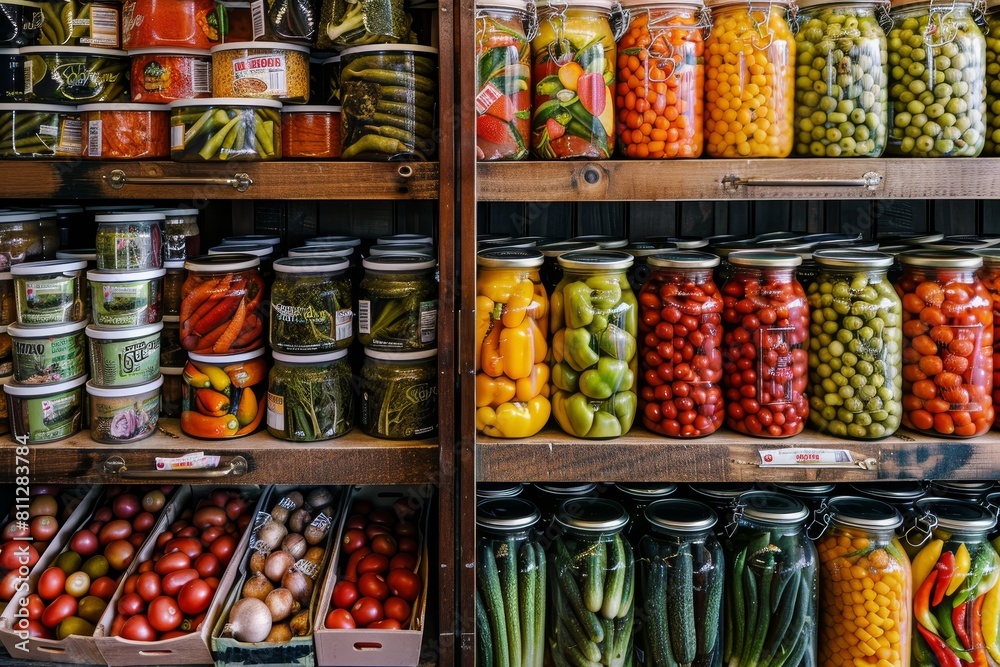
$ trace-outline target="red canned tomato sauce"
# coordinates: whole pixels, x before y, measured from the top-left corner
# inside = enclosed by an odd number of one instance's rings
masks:
[[[157,103],[165,104],[175,100],[204,98],[211,96],[211,55],[209,50],[170,48],[149,48],[130,50],[131,62],[131,98],[133,102]]]
[[[183,47],[199,49],[208,49],[213,45],[221,42],[227,30],[226,7],[217,5],[213,0],[125,0],[122,6],[122,43],[125,50],[150,47]]]

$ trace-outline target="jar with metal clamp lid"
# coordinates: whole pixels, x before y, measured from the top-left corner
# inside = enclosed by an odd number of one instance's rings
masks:
[[[716,527],[716,533],[724,534],[724,527],[730,523],[736,500],[742,495],[755,489],[754,484],[742,483],[709,483],[707,484],[688,485],[686,492],[687,497],[700,501],[710,506],[719,518],[719,522]]]
[[[531,485],[525,495],[540,509],[542,522],[540,526],[543,530],[547,529],[552,523],[562,503],[568,500],[586,497],[598,497],[598,484],[594,483],[537,483]]]
[[[908,557],[912,559],[916,554],[916,550],[911,547],[902,539],[907,528],[915,521],[919,514],[916,503],[927,495],[924,485],[918,482],[893,482],[873,484],[871,483],[850,485],[850,490],[852,494],[881,501],[895,508],[903,516],[903,522],[896,532],[899,539]]]
[[[947,480],[934,480],[929,487],[929,495],[938,497],[982,503],[996,485],[991,481],[969,481]]]
[[[808,507],[815,519],[825,510],[827,501],[835,495],[836,488],[835,484],[805,483],[796,483],[792,484],[773,484],[774,492],[785,494],[797,499]]]
[[[640,537],[648,532],[648,527],[644,514],[645,509],[652,503],[669,497],[676,493],[678,485],[670,483],[615,483],[612,488],[613,498],[624,507],[632,519],[624,532],[625,536],[633,546],[636,546]]]

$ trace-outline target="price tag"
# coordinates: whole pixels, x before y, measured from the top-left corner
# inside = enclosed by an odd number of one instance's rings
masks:
[[[295,563],[293,567],[307,576],[314,579],[319,572],[319,567],[315,564],[302,558]]]
[[[269,555],[272,550],[270,546],[258,540],[257,536],[261,528],[268,523],[273,520],[271,514],[265,511],[259,511],[255,517],[252,530],[252,537],[248,546],[250,550],[256,551],[265,556]]]
[[[194,452],[175,458],[155,457],[155,466],[157,470],[198,469],[213,468],[218,467],[220,461],[220,457],[211,455],[206,456],[203,452]]]
[[[759,451],[762,467],[856,467],[857,463],[855,458],[850,451],[842,449],[793,448],[774,450],[763,450]]]

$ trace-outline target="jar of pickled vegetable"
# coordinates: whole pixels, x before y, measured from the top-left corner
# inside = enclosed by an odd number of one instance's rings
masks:
[[[975,20],[972,1],[893,0],[891,14],[893,26],[888,35],[890,123],[888,154],[921,157],[975,157],[983,150],[986,133],[986,42]]]
[[[976,254],[983,258],[983,266],[977,273],[977,277],[982,283],[990,294],[993,305],[994,322],[1000,314],[1000,249],[987,249],[976,250]],[[1000,370],[1000,351],[994,349],[993,356],[993,405],[1000,403],[1000,378],[998,374]]]
[[[550,327],[552,332],[551,377],[555,390],[552,397],[552,411],[558,424],[566,433],[579,438],[613,438],[627,433],[632,426],[637,406],[636,390],[638,315],[637,302],[624,272],[633,264],[631,256],[617,251],[570,252],[558,258],[565,275],[551,296]]]
[[[620,533],[630,518],[623,507],[611,499],[571,499],[562,505],[557,517],[558,533],[547,553],[550,565],[549,576],[557,580],[550,587],[552,596],[548,638],[553,664],[580,664],[580,654],[587,665],[598,666],[627,664],[632,654],[634,612],[636,608],[636,581],[632,548]]]
[[[326,258],[295,257],[278,259],[272,265],[276,275],[270,296],[269,339],[271,347],[276,351],[297,354],[313,354],[347,348],[354,339],[353,320],[353,306],[351,286],[346,274],[349,261]]]
[[[787,18],[789,2],[785,0],[762,2],[743,0],[711,0],[707,5],[713,10],[713,26],[707,41],[705,128],[708,155],[712,157],[787,157],[791,154],[794,138],[794,121],[795,43]]]
[[[725,528],[730,522],[736,501],[741,495],[755,489],[754,484],[738,483],[707,483],[707,484],[688,485],[687,492],[690,497],[710,506],[719,518],[719,522],[716,526],[716,534],[725,535]]]
[[[987,664],[987,652],[995,659],[1000,656],[997,631],[997,605],[1000,598],[1000,558],[989,541],[988,534],[996,524],[996,517],[988,510],[971,502],[928,497],[917,504],[924,514],[920,523],[933,527],[929,534],[915,532],[907,536],[910,543],[921,547],[912,562],[913,610],[915,632],[912,636],[911,665],[920,666],[972,664]]]
[[[615,136],[615,105],[611,87],[615,82],[616,44],[610,21],[612,0],[565,0],[558,2],[538,2],[538,31],[531,43],[533,64],[532,81],[534,88],[531,143],[534,154],[541,159],[605,159],[613,156]]]
[[[732,523],[727,529],[729,534],[723,542],[728,584],[725,593],[725,615],[723,663],[735,667],[748,667],[761,664],[771,656],[785,665],[813,665],[816,647],[817,591],[817,552],[805,531],[805,522],[811,513],[803,503],[787,495],[764,491],[752,491],[739,497]]]
[[[542,522],[539,527],[543,530],[547,530],[553,523],[560,508],[565,501],[578,498],[589,497],[596,497],[601,493],[597,483],[538,483],[530,486],[530,493],[526,494],[536,505],[541,512]]]
[[[343,436],[352,429],[354,421],[354,392],[352,384],[353,377],[345,348],[316,354],[295,354],[273,353],[274,364],[270,372],[267,393],[267,429],[270,434],[282,440],[301,442],[315,442]]]
[[[986,108],[987,128],[984,146],[984,155],[991,156],[1000,156],[1000,0],[987,0],[985,41],[986,39]]]
[[[537,271],[543,261],[543,255],[535,249],[497,248],[480,251],[477,256],[476,344],[479,351],[476,358],[476,430],[493,437],[522,438],[536,435],[547,423],[551,413],[548,382],[550,373],[546,360],[548,352],[548,298]]]
[[[704,29],[710,27],[710,20],[702,0],[675,0],[671,2],[642,0],[626,0],[622,5],[628,10],[629,26],[618,42],[616,106],[619,149],[626,157],[645,159],[684,157],[700,157],[703,147],[705,60]]]
[[[635,547],[642,536],[648,533],[649,527],[644,515],[646,508],[653,503],[668,498],[677,492],[677,485],[670,483],[615,483],[612,488],[613,498],[624,507],[632,519],[623,533],[627,540]]]
[[[438,287],[435,277],[436,262],[424,255],[370,257],[363,260],[365,272],[358,294],[358,340],[365,346],[375,350],[394,351],[411,351],[431,349],[436,347]]]
[[[498,498],[481,501],[475,510],[478,532],[477,559],[477,601],[482,601],[481,613],[477,613],[477,664],[509,665],[513,655],[523,667],[542,667],[545,653],[546,605],[546,557],[542,545],[538,543],[533,529],[540,519],[539,511],[530,501],[519,498]]]
[[[204,256],[187,260],[185,266],[187,273],[182,289],[182,300],[180,308],[181,343],[185,350],[205,355],[230,355],[257,349],[264,345],[264,302],[266,287],[258,269],[260,263],[257,257],[244,254],[222,254]]]
[[[713,433],[722,425],[724,413],[721,383],[723,370],[722,344],[723,340],[722,319],[723,299],[712,277],[712,271],[720,262],[717,256],[693,251],[675,251],[656,254],[646,260],[653,274],[639,292],[640,316],[639,330],[643,338],[640,350],[640,367],[641,375],[639,405],[644,426],[651,431],[673,437],[699,437]]]
[[[729,261],[733,267],[733,274],[723,287],[725,334],[723,348],[723,383],[727,408],[727,425],[738,432],[763,437],[786,437],[801,432],[809,413],[809,405],[806,397],[809,326],[809,308],[804,290],[794,277],[794,269],[802,262],[798,256],[774,251],[741,251],[730,254]]]
[[[915,521],[921,513],[917,508],[916,503],[928,493],[920,482],[873,483],[851,485],[850,489],[851,493],[883,502],[898,510],[903,518],[903,523],[897,528],[896,533],[908,557],[912,559],[916,554],[918,550],[911,547],[903,538],[906,531]]]
[[[252,433],[260,427],[265,413],[268,375],[268,362],[264,355],[264,349],[260,347],[254,350],[237,354],[217,355],[190,354],[182,374],[183,385],[180,423],[182,432],[193,437],[214,440],[244,437]]]
[[[558,285],[561,281],[563,276],[562,268],[559,264],[558,257],[569,252],[595,251],[601,249],[596,243],[573,241],[553,241],[537,245],[537,249],[544,255],[544,261],[540,273],[543,285],[550,296]]]
[[[477,156],[479,160],[517,160],[527,158],[530,143],[531,113],[531,52],[528,35],[528,16],[526,0],[480,0],[476,4],[476,126]]]
[[[429,438],[437,434],[438,426],[438,411],[437,406],[438,384],[437,349],[408,352],[389,352],[366,348],[365,353],[366,358],[361,371],[361,403],[358,420],[363,432],[374,437],[398,440],[411,440]]]
[[[976,277],[976,272],[982,265],[982,258],[960,251],[917,250],[899,254],[904,273],[895,287],[903,302],[903,425],[931,435],[970,437],[983,434],[990,429],[994,419],[992,399],[993,381],[993,308],[991,295]]]
[[[888,74],[886,36],[879,22],[888,12],[889,2],[845,2],[841,0],[799,0],[798,30],[796,34],[796,82],[795,87],[796,155],[817,157],[880,157],[886,145],[888,123]]]

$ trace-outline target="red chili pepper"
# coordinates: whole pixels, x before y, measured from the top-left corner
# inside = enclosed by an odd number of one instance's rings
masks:
[[[948,587],[953,577],[956,570],[956,564],[954,552],[948,551],[944,551],[941,555],[935,567],[939,573],[931,602],[932,606],[936,606],[940,605],[944,598]]]
[[[982,609],[985,598],[985,595],[979,595],[974,599],[972,610],[971,617],[972,650],[973,664],[977,667],[987,667],[988,663],[985,648],[985,641],[983,636],[982,619]]]
[[[939,573],[937,569],[932,569],[926,580],[922,583],[914,596],[913,602],[915,615],[919,625],[921,625],[933,633],[937,633],[939,626],[936,620],[930,610],[930,597]]]
[[[969,649],[973,648],[970,638],[968,623],[969,619],[968,616],[971,605],[971,601],[967,600],[952,610],[952,625],[955,631],[957,637],[963,647]]]
[[[932,632],[921,625],[917,623],[917,628],[921,635],[927,643],[937,659],[940,667],[962,667],[962,663],[952,650],[945,644],[943,640]]]

